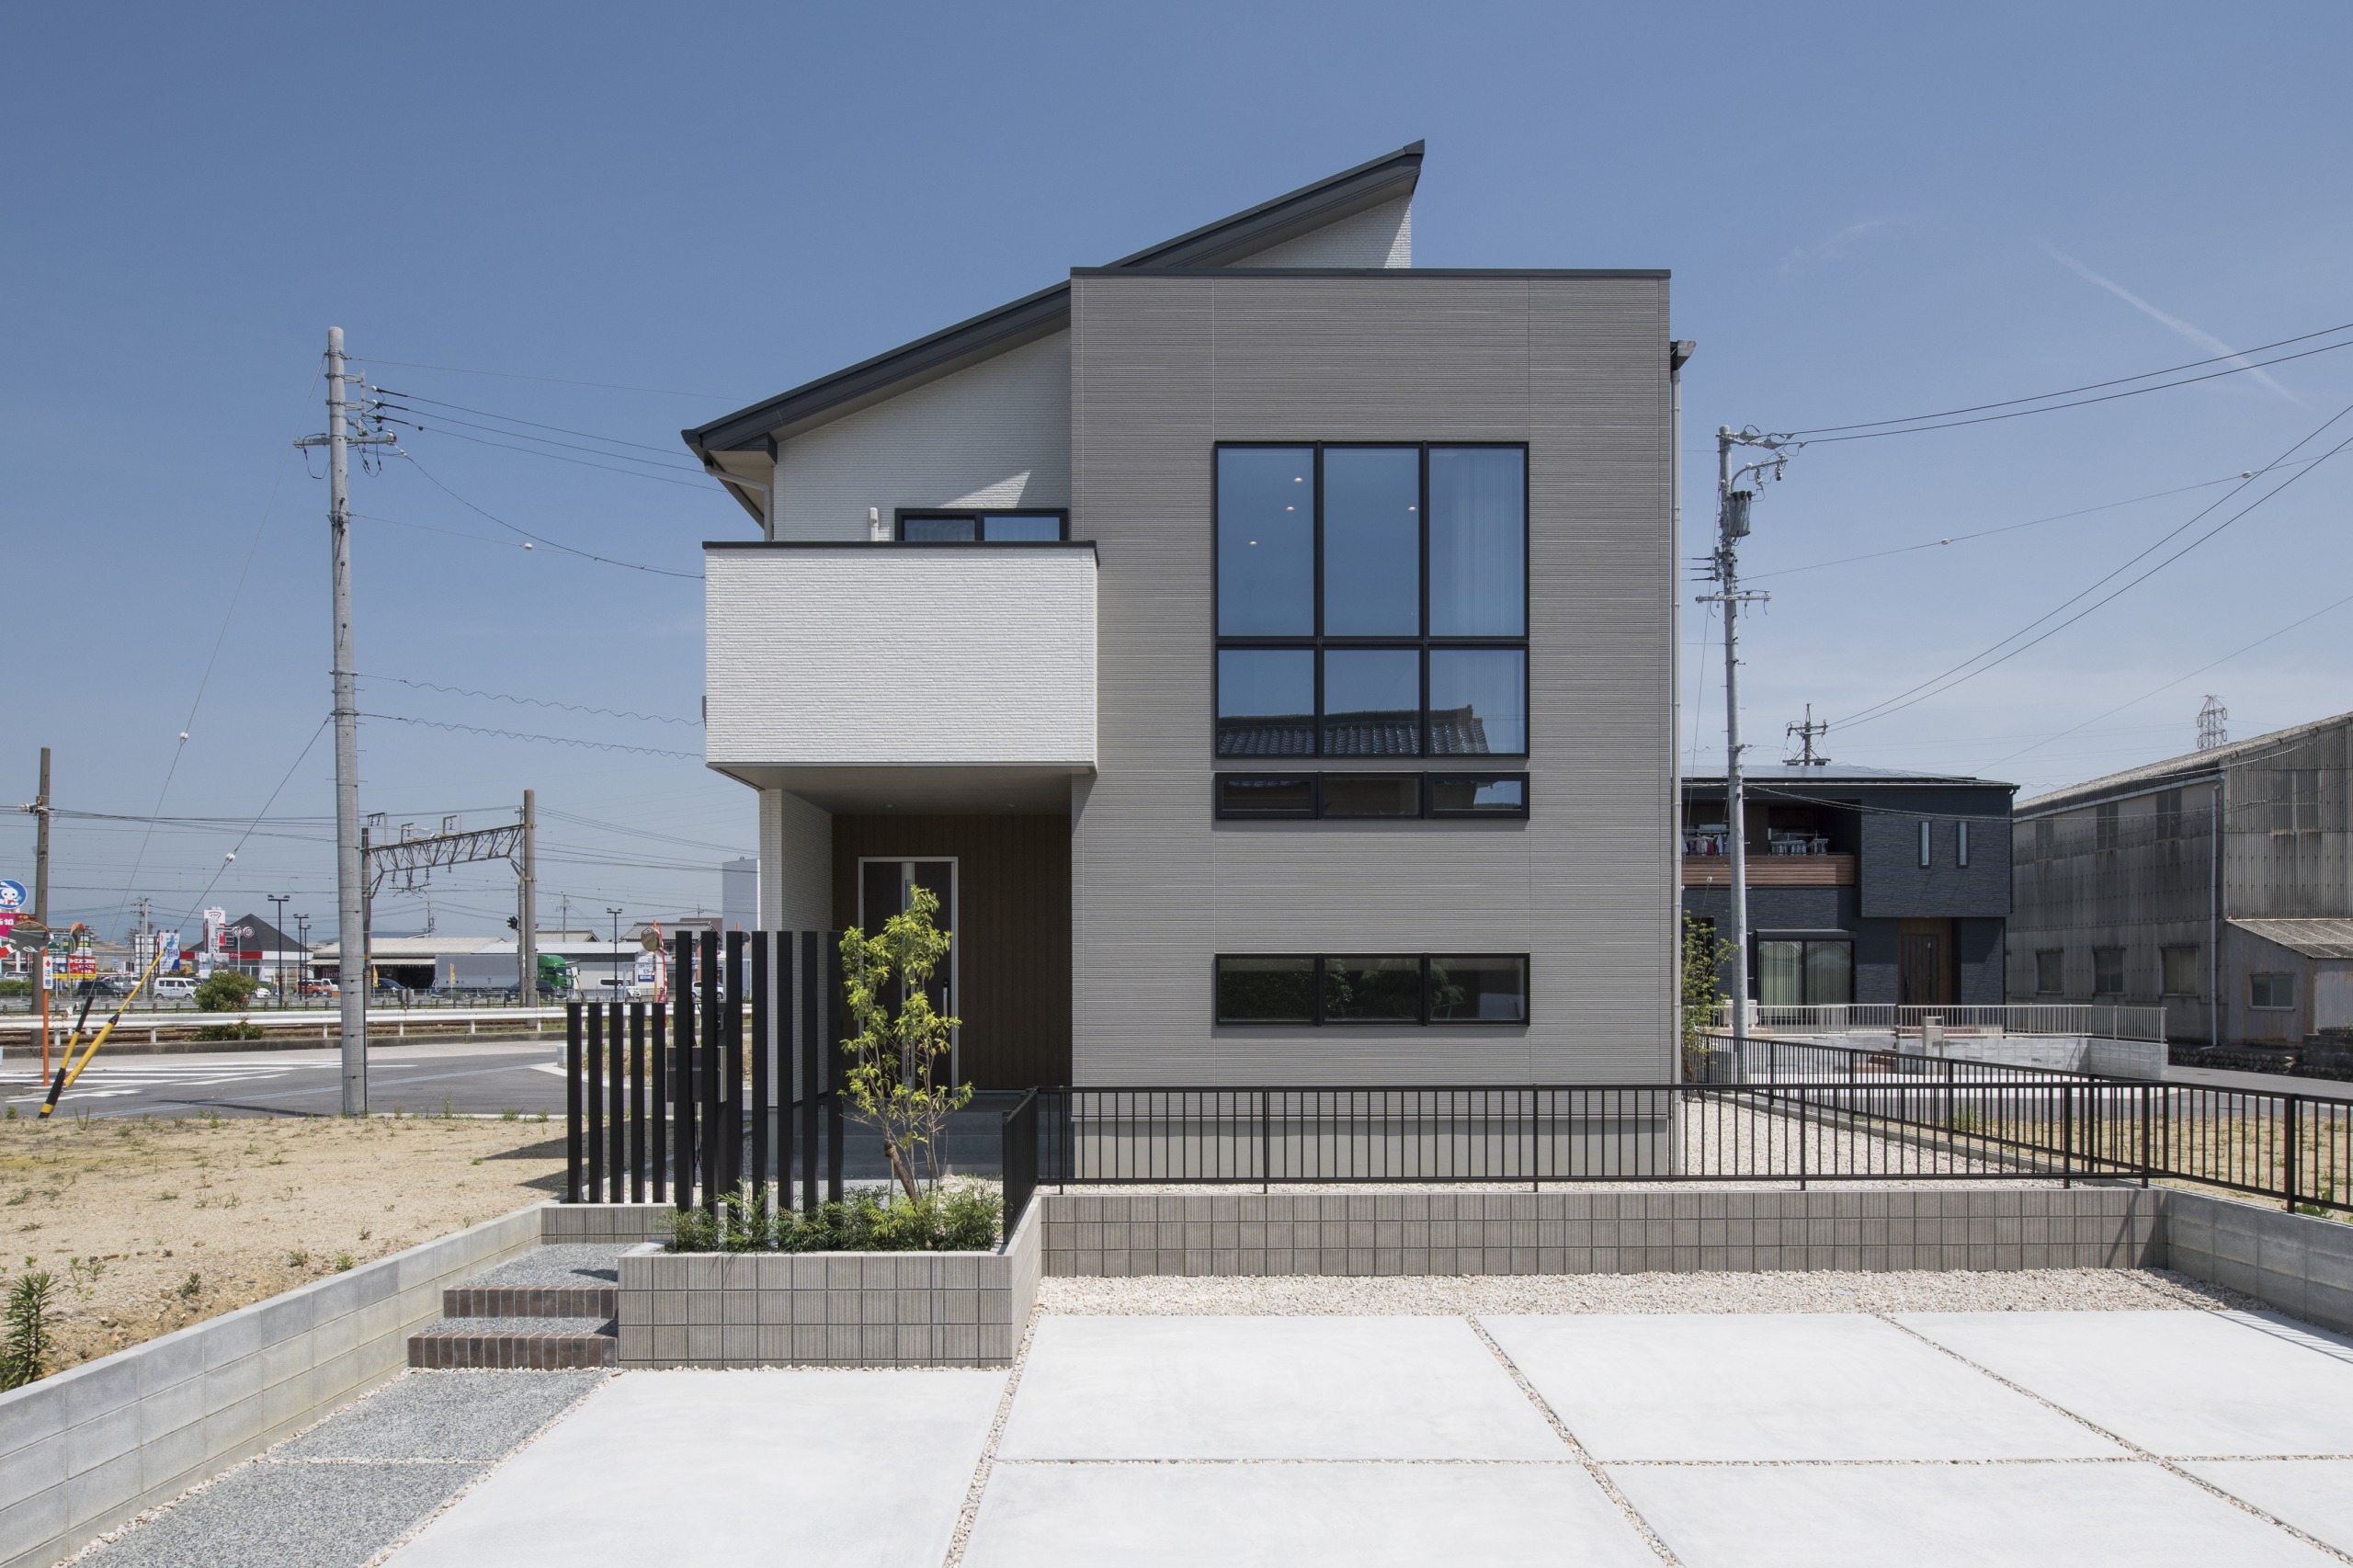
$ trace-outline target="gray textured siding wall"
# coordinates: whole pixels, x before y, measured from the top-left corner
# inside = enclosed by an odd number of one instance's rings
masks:
[[[1074,301],[1074,534],[1098,541],[1099,775],[1074,787],[1074,1076],[1080,1084],[1632,1080],[1664,1078],[1671,1057],[1673,769],[1666,281],[1662,276],[1450,276],[1405,271],[1290,278],[1078,274]],[[1211,473],[1217,440],[1526,440],[1530,446],[1532,818],[1525,823],[1220,824],[1211,819]],[[1212,1025],[1211,960],[1219,951],[1526,951],[1531,955],[1532,1021],[1525,1028],[1220,1029]]]
[[[1861,850],[1859,867],[1862,915],[1875,918],[2003,917],[2010,912],[2011,884],[2008,790],[1908,791],[1871,796],[1860,818]],[[1957,865],[1959,821],[1970,818],[1970,866]],[[1931,866],[1918,865],[1918,827],[1923,820],[1930,824]]]

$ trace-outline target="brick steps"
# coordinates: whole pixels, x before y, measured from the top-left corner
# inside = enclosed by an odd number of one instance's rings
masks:
[[[551,1287],[548,1286],[467,1286],[444,1289],[443,1313],[449,1318],[527,1317],[614,1317],[619,1312],[619,1286]]]
[[[619,1289],[613,1285],[470,1283],[443,1290],[443,1318],[410,1336],[407,1365],[419,1369],[565,1369],[617,1365]],[[498,1270],[484,1278],[496,1280]]]

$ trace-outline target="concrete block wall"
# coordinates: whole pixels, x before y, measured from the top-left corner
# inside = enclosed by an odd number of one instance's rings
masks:
[[[894,1366],[1009,1364],[1035,1301],[1040,1273],[1040,1207],[1034,1204],[1002,1251],[991,1253],[669,1255],[654,1242],[620,1258],[619,1363],[625,1368],[753,1366],[771,1364]]]
[[[535,1205],[0,1394],[0,1568],[45,1568],[87,1541],[296,1431],[404,1367],[409,1333],[441,1314],[443,1290],[528,1249],[540,1240],[541,1209]]]
[[[2353,1333],[2353,1223],[2295,1214],[2244,1200],[2216,1198],[2180,1190],[2165,1192],[2166,1267],[2260,1298],[2292,1316],[2339,1333]]]
[[[2160,1192],[2123,1187],[1985,1188],[1885,1190],[1401,1193],[1369,1190],[1327,1194],[1043,1194],[1045,1271],[1051,1276],[1545,1274],[1799,1270],[1997,1269],[2153,1266],[2161,1259]]]

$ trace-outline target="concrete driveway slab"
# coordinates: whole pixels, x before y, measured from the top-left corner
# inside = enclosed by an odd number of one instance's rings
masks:
[[[2353,1460],[2238,1460],[2195,1461],[2182,1468],[2236,1497],[2344,1551],[2353,1552]]]
[[[2309,1332],[2276,1332],[2268,1321],[2232,1312],[2125,1312],[1908,1313],[1897,1321],[2042,1397],[2156,1453],[2184,1458],[2353,1454],[2353,1363],[2312,1344]]]
[[[2062,1464],[1718,1467],[1610,1467],[1612,1478],[1687,1568],[2313,1568],[2337,1560],[2147,1461]]]
[[[1291,1459],[1296,1460],[1559,1460],[1567,1453],[1561,1440],[1463,1320],[1440,1318],[1049,1317],[1040,1323],[998,1452],[1003,1458],[1049,1460]]]
[[[1574,1464],[998,1464],[993,1474],[964,1560],[965,1568],[1300,1568],[1305,1564],[1345,1563],[1350,1568],[1427,1568],[1435,1563],[1477,1563],[1483,1568],[1656,1568],[1657,1559],[1589,1476]]]
[[[575,1568],[584,1562],[825,1565],[829,1568],[900,1568],[943,1558],[1006,1379],[1001,1370],[790,1370],[624,1372],[427,1528],[390,1561],[403,1568]]]
[[[1602,1460],[1832,1460],[2043,1459],[2120,1456],[2125,1450],[1874,1317],[1858,1314],[1495,1316],[1481,1322],[1592,1455]]]

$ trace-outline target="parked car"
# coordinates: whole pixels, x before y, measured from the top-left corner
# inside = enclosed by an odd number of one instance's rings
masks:
[[[166,975],[156,978],[153,983],[153,994],[158,1001],[186,1002],[193,1000],[198,982],[193,976]]]
[[[136,990],[135,983],[131,977],[117,975],[101,975],[83,979],[75,984],[74,994],[76,999],[95,996],[101,998],[129,996]]]
[[[298,989],[298,994],[302,997],[333,999],[339,996],[339,988],[335,981],[314,979],[301,982]]]

